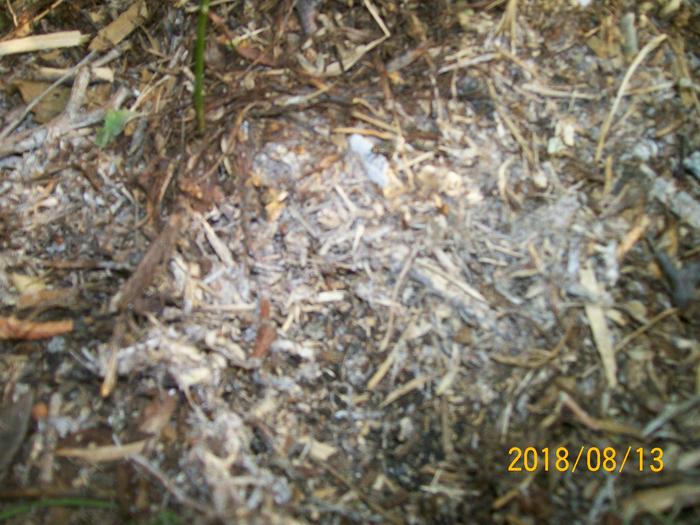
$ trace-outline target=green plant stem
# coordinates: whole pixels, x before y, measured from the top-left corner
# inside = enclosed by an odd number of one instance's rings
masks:
[[[203,84],[204,80],[204,55],[206,40],[206,31],[209,7],[209,0],[201,0],[198,19],[196,45],[195,50],[195,62],[194,103],[198,123],[199,131],[204,132],[205,125],[204,106]]]

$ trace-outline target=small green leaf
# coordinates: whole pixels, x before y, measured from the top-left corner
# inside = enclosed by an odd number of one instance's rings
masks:
[[[106,112],[103,126],[98,132],[96,138],[96,144],[101,148],[103,148],[121,133],[129,119],[136,115],[134,112],[126,110],[113,110],[111,109]]]

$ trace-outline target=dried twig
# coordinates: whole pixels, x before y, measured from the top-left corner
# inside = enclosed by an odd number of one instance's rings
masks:
[[[602,156],[602,151],[609,131],[611,127],[613,118],[617,110],[633,74],[647,55],[651,52],[667,38],[667,35],[661,34],[656,37],[645,45],[631,64],[627,71],[619,88],[615,99],[608,115],[601,129],[598,143],[595,155],[595,163],[599,162]]]
[[[203,515],[209,515],[211,512],[211,508],[199,503],[188,496],[170,480],[170,478],[157,467],[150,462],[146,457],[138,453],[130,456],[129,459],[143,468],[158,480],[168,492],[169,492],[176,498],[178,502],[199,512]]]
[[[374,499],[367,495],[358,487],[328,463],[320,465],[325,469],[337,480],[341,482],[344,485],[358,497],[369,507],[375,512],[381,515],[384,519],[393,524],[398,525],[403,525],[404,521],[393,513],[380,506]]]
[[[170,257],[185,221],[184,212],[177,212],[171,216],[164,229],[152,243],[132,275],[124,284],[121,289],[112,299],[110,303],[110,311],[114,312],[123,310],[141,296],[154,279],[158,266]]]

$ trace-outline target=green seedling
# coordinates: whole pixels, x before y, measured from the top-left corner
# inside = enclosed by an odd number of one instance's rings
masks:
[[[117,110],[109,109],[105,114],[103,126],[98,132],[96,138],[96,143],[100,148],[104,148],[115,138],[120,135],[128,121],[137,114],[136,113],[128,110]]]

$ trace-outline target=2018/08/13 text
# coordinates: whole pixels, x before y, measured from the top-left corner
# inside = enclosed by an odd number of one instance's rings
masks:
[[[636,469],[640,472],[648,471],[654,473],[660,473],[664,469],[663,456],[663,450],[658,447],[651,448],[647,453],[643,447],[634,448],[629,445],[624,454],[618,453],[614,447],[589,447],[581,446],[574,457],[565,446],[552,449],[546,447],[539,449],[531,446],[526,448],[514,447],[509,448],[508,454],[512,459],[508,467],[508,472],[533,472],[541,466],[545,471],[554,470],[561,472],[571,471],[573,473],[584,468],[590,472],[596,472],[601,471],[622,473],[626,467]]]

